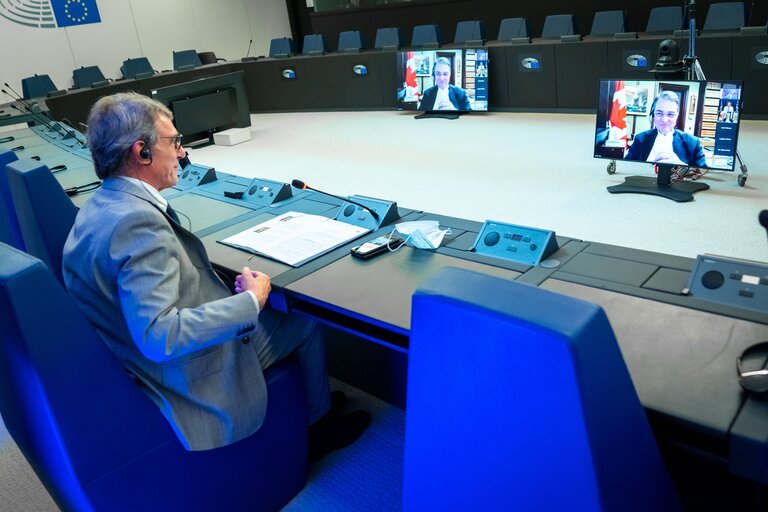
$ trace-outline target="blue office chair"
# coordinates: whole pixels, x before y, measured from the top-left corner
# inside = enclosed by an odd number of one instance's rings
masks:
[[[443,41],[441,32],[437,24],[428,24],[426,25],[419,25],[414,27],[412,37],[411,46],[415,48],[438,48]]]
[[[710,4],[706,19],[703,27],[703,31],[738,30],[746,25],[746,7],[744,2],[726,2],[722,3],[716,3]]]
[[[62,254],[64,245],[76,217],[77,209],[46,165],[31,159],[23,159],[6,165],[8,183],[20,230],[27,252],[43,261],[51,270],[62,284]]]
[[[73,80],[75,89],[94,87],[98,87],[106,85],[109,83],[98,66],[88,66],[73,70]]]
[[[292,38],[284,37],[282,38],[273,38],[270,43],[269,58],[288,58],[296,54],[295,44]]]
[[[645,32],[652,33],[670,33],[683,28],[684,21],[683,14],[683,10],[681,6],[669,6],[665,7],[656,7],[651,9]]]
[[[24,99],[29,99],[43,97],[53,93],[57,93],[58,89],[47,74],[39,75],[35,74],[34,76],[22,79],[22,94]]]
[[[612,36],[617,33],[627,32],[626,23],[626,15],[624,11],[620,10],[615,10],[611,11],[603,11],[595,13],[590,33],[591,36]]]
[[[325,36],[321,34],[310,34],[304,36],[302,48],[302,55],[322,55],[328,51],[328,45]]]
[[[232,445],[214,450],[194,452],[186,451],[159,410],[127,372],[84,317],[75,303],[41,261],[0,243],[0,316],[4,322],[0,335],[0,412],[8,431],[61,510],[94,511],[243,510],[254,511],[279,511],[303,486],[306,479],[307,418],[302,377],[298,362],[292,358],[265,371],[270,400],[264,425],[255,434]]]
[[[193,48],[192,50],[173,51],[173,69],[177,71],[182,71],[196,68],[201,66],[202,63],[197,53]]]
[[[0,150],[0,203],[0,242],[4,243],[21,250],[25,250],[25,248],[16,212],[12,198],[7,177],[8,173],[6,165],[19,160],[15,152],[10,150]]]
[[[523,17],[511,18],[503,19],[501,22],[497,39],[500,41],[506,41],[524,38],[530,38],[531,34],[528,19]]]
[[[365,49],[364,37],[360,31],[344,31],[339,34],[338,52],[355,53]]]
[[[559,15],[551,15],[546,17],[541,37],[547,39],[556,39],[565,36],[575,35],[578,34],[575,21],[575,16],[571,14],[563,14]]]
[[[487,35],[485,23],[483,21],[473,20],[471,21],[461,21],[457,23],[455,32],[454,43],[458,44],[483,45],[487,39]]]
[[[374,44],[374,48],[382,50],[386,49],[389,50],[396,50],[403,46],[404,44],[403,38],[400,29],[395,27],[390,27],[386,28],[381,28],[377,30]]]
[[[120,68],[123,78],[128,79],[141,79],[150,77],[154,75],[154,70],[146,56],[133,59],[130,58],[125,60]]]
[[[605,312],[597,305],[524,284],[458,268],[445,268],[424,284],[413,295],[409,355],[405,436],[403,510],[408,511],[441,510],[530,510],[629,511],[676,510],[677,498]]]

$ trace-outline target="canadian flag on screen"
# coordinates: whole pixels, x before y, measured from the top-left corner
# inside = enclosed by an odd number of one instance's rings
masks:
[[[405,76],[406,96],[406,101],[420,101],[418,90],[418,86],[416,76],[416,66],[413,52],[407,52],[407,59]]]
[[[623,81],[616,81],[616,89],[613,96],[613,100],[609,120],[610,126],[608,140],[623,140],[625,149],[627,146],[627,135],[626,112],[626,95]]]

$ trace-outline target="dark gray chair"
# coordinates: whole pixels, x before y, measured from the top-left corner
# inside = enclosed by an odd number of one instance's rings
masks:
[[[271,40],[269,54],[269,58],[286,58],[295,55],[296,51],[294,41],[290,38],[285,37],[281,38],[275,38]]]
[[[725,2],[723,3],[714,3],[710,5],[705,22],[703,27],[703,31],[711,31],[738,30],[746,25],[746,8],[744,2]]]
[[[87,67],[83,67],[73,70],[73,76],[74,88],[78,89],[82,88],[97,87],[107,85],[109,82],[98,66],[89,66]]]
[[[652,8],[649,17],[645,32],[652,33],[669,33],[683,29],[684,20],[683,15],[683,10],[681,6],[670,6],[666,7],[660,7]]]
[[[359,52],[365,48],[364,37],[360,31],[344,31],[339,34],[338,50],[339,52],[354,53]]]
[[[411,46],[415,48],[438,48],[442,42],[442,34],[437,24],[428,24],[426,25],[419,25],[414,27],[412,37]]]
[[[179,71],[197,68],[202,65],[202,63],[196,51],[192,49],[188,50],[176,51],[173,52],[173,69]]]
[[[485,24],[483,21],[475,20],[470,21],[461,21],[457,23],[455,35],[454,39],[454,43],[458,44],[481,45],[487,41],[487,34]]]
[[[214,64],[218,62],[226,62],[226,59],[216,57],[215,52],[198,52],[197,54],[200,60],[203,65]]]
[[[387,28],[381,28],[377,30],[374,46],[375,49],[392,49],[396,50],[404,45],[402,34],[399,28],[393,27],[389,27]]]
[[[325,36],[321,34],[311,34],[304,37],[302,49],[302,55],[322,55],[328,51],[328,45]]]
[[[123,78],[128,79],[134,79],[147,78],[154,75],[154,70],[146,56],[132,59],[130,58],[125,60],[120,68]]]
[[[523,38],[531,38],[531,33],[528,18],[520,17],[518,18],[511,18],[503,19],[501,22],[497,39],[500,41],[506,41]]]
[[[603,11],[595,13],[590,33],[591,36],[612,36],[617,33],[627,32],[626,23],[626,15],[624,11],[620,10],[615,10],[611,11]]]
[[[563,14],[559,15],[551,15],[546,17],[541,37],[547,39],[555,39],[567,36],[575,35],[578,33],[576,29],[575,16],[571,14]]]

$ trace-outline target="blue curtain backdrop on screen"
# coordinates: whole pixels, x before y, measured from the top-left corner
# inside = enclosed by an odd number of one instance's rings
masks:
[[[96,23],[101,22],[99,11],[97,5],[96,0],[51,0],[51,5],[53,9],[58,27],[63,27]]]

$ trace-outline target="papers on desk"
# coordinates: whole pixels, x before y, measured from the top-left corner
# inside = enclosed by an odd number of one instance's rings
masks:
[[[297,212],[288,212],[268,221],[253,227],[220,241],[222,243],[265,256],[295,267],[313,259],[370,231],[369,229],[341,222],[321,216],[305,214]]]

